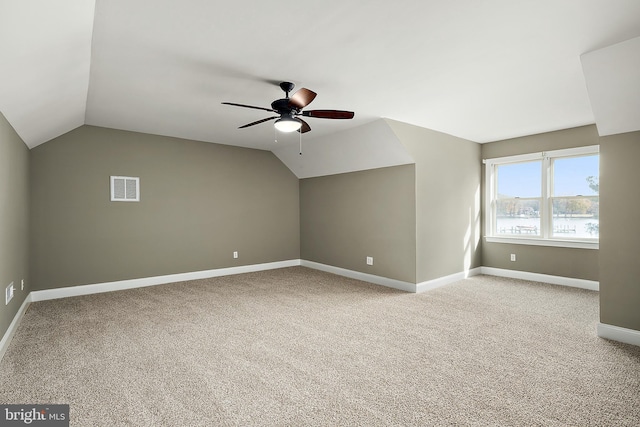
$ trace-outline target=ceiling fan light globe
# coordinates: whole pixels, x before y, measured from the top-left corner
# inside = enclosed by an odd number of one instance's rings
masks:
[[[300,121],[294,118],[288,118],[284,117],[286,118],[281,118],[277,120],[274,124],[275,128],[279,131],[287,133],[293,132],[298,130],[301,128],[302,124]]]

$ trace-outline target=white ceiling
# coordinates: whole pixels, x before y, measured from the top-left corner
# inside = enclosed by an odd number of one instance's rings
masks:
[[[0,0],[0,109],[30,148],[86,123],[101,126],[270,150],[274,148],[274,130],[269,123],[238,131],[239,126],[271,115],[267,112],[220,105],[224,100],[267,107],[283,94],[273,81],[289,80],[319,93],[308,109],[343,109],[356,111],[356,118],[350,121],[307,119],[313,130],[304,137],[310,140],[386,117],[478,142],[485,142],[595,123],[579,57],[584,53],[640,36],[640,0],[447,0],[410,1],[342,0],[271,2],[256,0],[55,0]]]
[[[635,131],[640,129],[640,36],[614,45],[584,54],[581,59],[593,110],[600,136]]]
[[[89,80],[90,58],[94,11],[94,2],[79,0],[58,0],[54,2],[43,0],[0,0],[0,110],[30,148],[84,124]]]
[[[335,174],[415,163],[414,159],[389,125],[386,120],[380,119],[370,123],[324,136],[316,137],[311,141],[303,141],[294,147],[290,145],[274,144],[273,152],[299,179]]]

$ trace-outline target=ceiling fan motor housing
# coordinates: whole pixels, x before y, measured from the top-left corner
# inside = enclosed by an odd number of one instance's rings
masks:
[[[276,111],[281,114],[291,114],[297,109],[290,104],[290,100],[287,98],[282,98],[284,99],[279,99],[272,102],[271,105],[272,109]]]

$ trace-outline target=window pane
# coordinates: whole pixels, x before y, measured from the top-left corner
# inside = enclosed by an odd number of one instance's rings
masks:
[[[588,156],[555,159],[553,163],[553,181],[554,179],[553,192],[553,196],[583,196],[599,194],[599,155],[592,155]]]
[[[532,198],[541,197],[541,161],[530,162],[507,164],[497,166],[497,170],[498,198],[513,198],[517,197],[524,198]]]
[[[496,233],[499,235],[523,235],[540,236],[540,200],[500,199],[496,205]]]
[[[552,202],[553,212],[552,218],[553,226],[552,237],[592,238],[599,238],[599,197],[572,197],[570,198],[553,198]]]

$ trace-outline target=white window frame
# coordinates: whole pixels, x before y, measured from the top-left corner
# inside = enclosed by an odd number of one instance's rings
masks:
[[[484,160],[485,168],[485,241],[492,243],[502,243],[593,249],[599,249],[599,238],[572,238],[566,237],[560,238],[552,236],[551,200],[552,196],[552,159],[593,155],[599,154],[599,145],[574,148],[525,154]],[[496,174],[497,166],[516,163],[526,162],[528,161],[542,161],[541,198],[541,232],[539,236],[515,236],[495,235],[495,222],[497,186]]]

